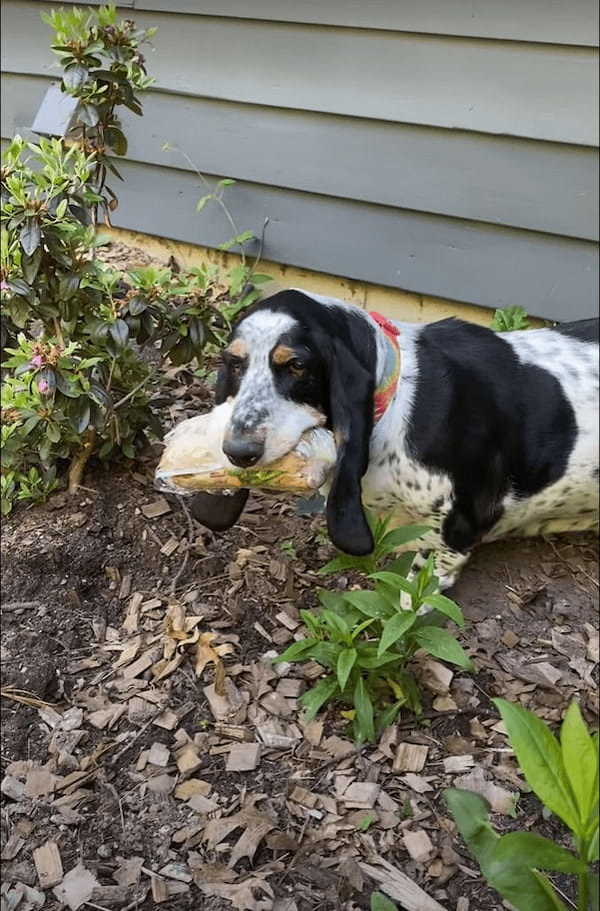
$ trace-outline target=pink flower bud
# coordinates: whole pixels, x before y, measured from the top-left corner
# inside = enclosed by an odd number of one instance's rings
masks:
[[[31,365],[37,368],[41,367],[43,364],[43,360],[42,356],[38,354],[34,356],[31,360]]]
[[[41,379],[38,383],[38,389],[41,394],[45,394],[48,392],[49,386],[48,381],[43,379]]]

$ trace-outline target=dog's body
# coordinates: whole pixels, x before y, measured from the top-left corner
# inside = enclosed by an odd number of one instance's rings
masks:
[[[422,542],[424,552],[434,550],[441,588],[450,587],[476,543],[515,534],[520,536],[595,528],[598,523],[598,320],[588,320],[559,327],[501,334],[454,319],[426,325],[391,323],[342,302],[290,290],[262,302],[242,317],[233,334],[217,384],[217,402],[233,396],[234,410],[223,448],[229,458],[240,465],[267,464],[293,448],[303,431],[322,422],[335,431],[339,460],[328,494],[327,516],[330,535],[338,548],[353,553],[369,553],[373,542],[361,506],[390,515],[395,525],[418,521],[432,528]],[[225,525],[234,523],[244,506],[246,493],[223,503],[228,512]],[[206,522],[206,496],[195,506],[197,515]]]

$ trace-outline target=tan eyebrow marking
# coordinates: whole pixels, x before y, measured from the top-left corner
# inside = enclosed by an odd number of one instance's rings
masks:
[[[246,343],[240,338],[238,338],[233,340],[231,344],[226,349],[229,354],[235,357],[242,359],[247,356],[247,350]]]
[[[296,357],[296,352],[292,349],[284,345],[278,345],[273,352],[272,359],[275,364],[282,365],[288,362]]]

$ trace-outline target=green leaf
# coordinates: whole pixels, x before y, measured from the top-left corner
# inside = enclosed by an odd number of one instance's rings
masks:
[[[375,892],[371,894],[370,911],[397,911],[397,906],[381,892]]]
[[[203,210],[210,200],[214,199],[214,194],[207,194],[199,199],[196,205],[196,212],[200,212]]]
[[[338,690],[338,683],[336,677],[332,676],[328,676],[319,681],[314,687],[303,695],[300,700],[305,709],[305,720],[310,721],[314,719],[321,708],[333,695]]]
[[[447,630],[432,626],[427,626],[417,630],[414,634],[414,638],[429,654],[442,660],[448,661],[467,670],[472,670],[473,666],[471,660],[457,640]]]
[[[339,554],[317,571],[321,575],[331,574],[351,570],[367,573],[371,571],[373,567],[373,560],[371,556],[361,557],[355,557],[344,554]]]
[[[330,630],[331,630],[338,634],[341,638],[345,639],[350,637],[350,628],[344,619],[339,615],[328,609],[322,609],[322,616]]]
[[[444,799],[453,816],[462,837],[477,860],[485,876],[489,860],[495,847],[499,840],[499,836],[493,830],[488,821],[489,806],[481,796],[467,790],[452,788],[443,792]]]
[[[599,843],[599,827],[597,826],[591,838],[590,842],[588,846],[587,857],[588,862],[594,863],[598,861],[600,852]]]
[[[129,328],[126,322],[122,319],[118,319],[110,325],[109,332],[117,345],[122,348],[126,346],[129,336]]]
[[[298,659],[307,660],[309,656],[307,654],[313,646],[317,644],[319,640],[308,638],[293,643],[280,655],[273,659],[273,663],[290,662],[297,661]]]
[[[253,232],[248,230],[240,233],[231,238],[227,241],[219,245],[218,249],[225,251],[227,251],[238,245],[243,247],[246,243],[256,238]]]
[[[581,715],[579,707],[576,702],[572,702],[564,717],[560,735],[562,758],[567,777],[576,800],[582,825],[585,828],[597,806],[598,774],[598,762],[595,748],[591,737]]]
[[[511,745],[528,783],[540,800],[574,832],[579,834],[580,827],[577,807],[564,766],[560,747],[558,742],[545,723],[532,713],[520,706],[501,699],[492,699],[499,711],[506,727]]]
[[[9,279],[7,283],[10,290],[15,294],[25,297],[29,295],[32,289],[26,281],[17,277]]]
[[[386,601],[378,594],[372,591],[356,591],[344,593],[345,600],[367,617],[378,619],[385,619],[390,616],[392,611]]]
[[[50,442],[55,443],[59,442],[61,436],[60,429],[56,424],[48,422],[46,428],[46,433],[47,437]]]
[[[541,870],[548,870],[566,873],[574,873],[585,872],[587,865],[570,852],[561,846],[539,835],[529,832],[513,832],[502,836],[493,851],[492,868],[500,870],[504,865],[510,866],[516,858],[519,864],[525,863],[529,867]]]
[[[373,742],[375,738],[373,707],[371,699],[365,683],[362,677],[358,677],[354,692],[354,706],[356,711],[355,724],[355,729],[359,740],[364,741]]]
[[[385,571],[400,575],[407,578],[417,552],[409,551],[404,553],[385,566]]]
[[[80,64],[76,64],[69,67],[63,72],[63,81],[66,88],[70,90],[78,89],[80,86],[84,84],[88,77],[88,69]]]
[[[436,593],[425,596],[423,600],[425,604],[429,605],[455,622],[460,628],[464,627],[464,618],[460,607],[450,599],[441,594]]]
[[[24,279],[31,284],[36,278],[41,263],[42,255],[42,251],[39,247],[32,256],[23,255],[21,263]]]
[[[33,218],[28,218],[20,232],[20,242],[24,252],[28,256],[32,256],[39,247],[41,240],[41,235],[40,226],[37,220]]]
[[[414,623],[416,619],[416,614],[410,611],[398,612],[390,619],[384,623],[378,649],[378,656],[380,656],[391,647],[395,643],[404,636]]]
[[[114,126],[109,126],[105,131],[105,137],[108,144],[118,156],[123,156],[127,154],[128,145],[127,140],[122,130]]]
[[[415,599],[417,596],[417,587],[410,581],[397,574],[387,571],[379,571],[370,574],[369,578],[382,582],[397,591],[405,592]]]
[[[357,658],[357,651],[353,648],[346,648],[340,652],[337,663],[337,675],[340,691],[344,690],[353,667]]]
[[[379,555],[384,555],[411,541],[419,538],[431,530],[431,526],[417,525],[408,525],[394,529],[386,534],[380,543],[378,549]]]
[[[91,104],[81,104],[77,113],[80,121],[90,127],[95,127],[98,123],[100,118],[97,108]]]

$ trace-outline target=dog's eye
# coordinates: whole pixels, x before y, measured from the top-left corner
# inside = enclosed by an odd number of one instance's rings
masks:
[[[294,358],[289,361],[287,365],[291,372],[297,375],[302,374],[305,370],[305,364],[300,358]]]

